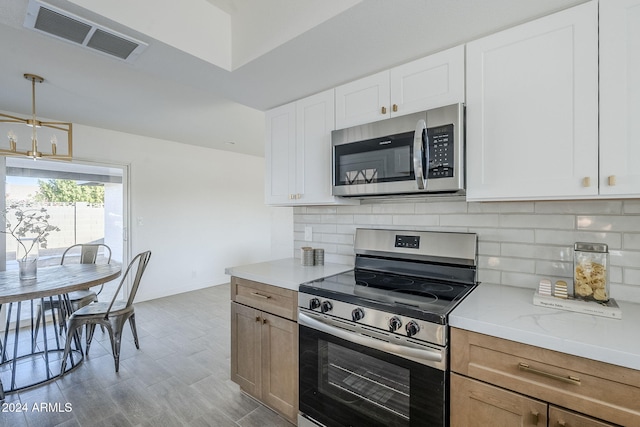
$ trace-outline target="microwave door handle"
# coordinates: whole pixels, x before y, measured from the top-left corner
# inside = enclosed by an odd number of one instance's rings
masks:
[[[428,144],[424,144],[427,137],[426,124],[425,120],[419,120],[416,126],[416,129],[414,135],[413,160],[415,177],[418,189],[423,190],[426,188],[428,172],[429,157]]]

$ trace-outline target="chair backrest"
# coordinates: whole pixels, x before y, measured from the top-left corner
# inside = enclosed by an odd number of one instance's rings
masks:
[[[128,307],[132,305],[140,283],[143,274],[151,257],[151,251],[145,251],[135,256],[129,264],[123,275],[106,313],[105,318],[108,318],[110,312],[112,307],[115,302],[122,287],[129,275],[130,272],[132,275],[135,269],[135,274],[126,305]]]
[[[68,252],[72,251],[76,248],[80,247],[80,264],[95,264],[97,259],[98,254],[101,248],[103,248],[107,259],[107,264],[109,264],[111,260],[112,253],[110,247],[104,244],[76,244],[71,246],[64,251],[62,255],[61,261],[61,265],[65,263],[65,258],[68,254]]]

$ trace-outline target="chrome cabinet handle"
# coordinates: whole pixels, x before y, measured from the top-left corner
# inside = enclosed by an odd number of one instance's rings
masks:
[[[251,295],[261,298],[265,299],[269,299],[272,297],[270,296],[261,294],[257,292],[251,292]]]
[[[581,385],[581,380],[577,377],[569,375],[567,376],[563,376],[554,374],[533,368],[531,368],[527,363],[519,362],[518,366],[520,370],[549,378],[554,379],[576,385]]]

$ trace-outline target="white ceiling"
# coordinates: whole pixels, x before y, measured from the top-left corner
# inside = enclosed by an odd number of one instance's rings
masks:
[[[23,27],[28,0],[0,0],[0,110],[26,115],[30,113],[30,83],[21,75],[31,73],[43,76],[46,81],[36,88],[39,117],[98,127],[258,156],[263,156],[264,110],[274,107],[364,76],[585,1],[579,0],[259,0],[141,0],[152,6],[143,14],[110,0],[48,0],[49,4],[147,43],[148,47],[134,63],[127,63],[41,34]],[[218,64],[191,48],[218,47],[229,53],[229,62]],[[212,31],[224,31],[224,26],[208,25],[208,16],[229,21],[228,35],[212,37]],[[208,12],[185,24],[189,10]],[[0,134],[0,145],[5,143],[5,136]]]

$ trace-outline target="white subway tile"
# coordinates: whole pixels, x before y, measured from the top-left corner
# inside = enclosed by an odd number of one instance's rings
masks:
[[[625,233],[623,236],[623,248],[627,250],[640,250],[640,233]]]
[[[537,244],[569,245],[572,247],[575,242],[590,242],[603,243],[609,245],[610,248],[620,248],[621,244],[621,235],[617,233],[594,232],[584,231],[572,231],[550,230],[535,230],[535,240]]]
[[[410,226],[414,225],[417,226],[435,226],[439,225],[439,215],[393,215],[392,220],[393,225]]]
[[[415,211],[415,204],[411,203],[403,203],[399,204],[389,203],[384,203],[377,205],[372,205],[372,213],[375,214],[404,214],[402,213],[413,214]]]
[[[589,230],[612,231],[637,231],[640,227],[640,217],[632,215],[622,216],[613,215],[607,216],[584,215],[577,217],[576,225],[578,229]]]
[[[436,214],[463,213],[467,213],[467,203],[463,201],[458,202],[443,202],[423,203],[419,203],[415,205],[415,214]]]
[[[514,214],[502,214],[500,217],[500,226],[507,228],[536,228],[559,229],[573,229],[575,224],[574,217],[570,215],[552,215]]]
[[[535,212],[543,214],[614,214],[620,214],[622,211],[622,202],[617,200],[596,200],[594,201],[546,201],[536,202],[535,207]]]
[[[450,215],[440,215],[440,224],[444,226],[454,226],[477,227],[499,227],[499,216],[495,214],[461,215],[455,214]]]

